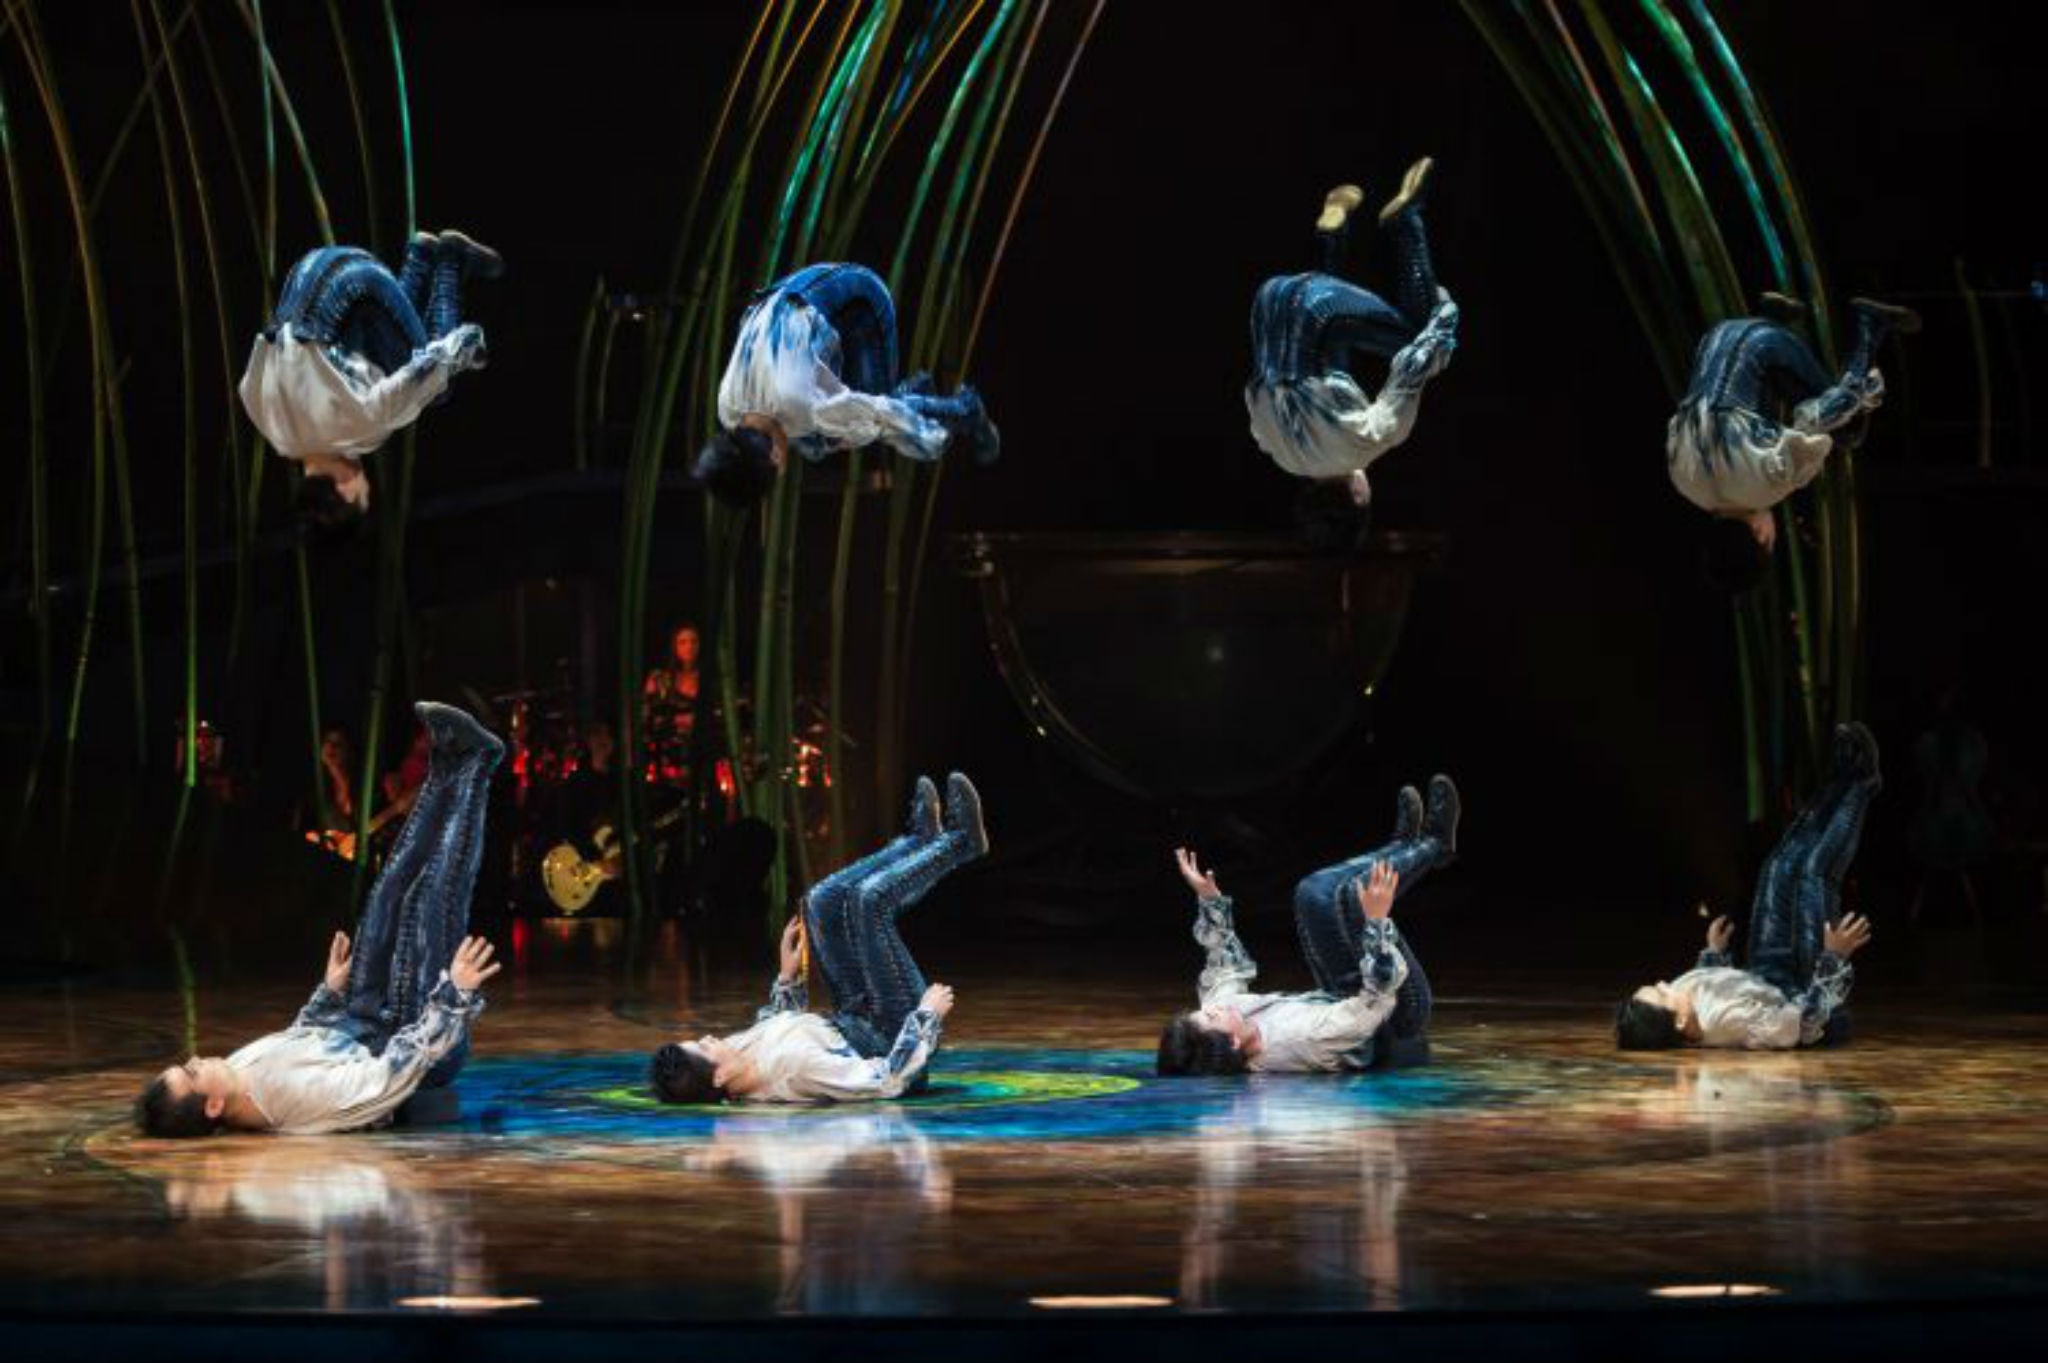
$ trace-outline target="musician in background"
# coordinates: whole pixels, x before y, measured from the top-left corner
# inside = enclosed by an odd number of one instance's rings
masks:
[[[643,720],[649,778],[659,784],[681,786],[688,783],[691,745],[701,684],[699,631],[691,624],[682,624],[671,636],[671,664],[650,670],[642,685]]]
[[[409,809],[425,782],[429,770],[430,741],[426,727],[416,726],[410,747],[398,766],[384,776],[380,784],[388,809],[401,807]]]
[[[327,809],[324,822],[317,817],[303,819],[307,840],[349,861],[357,855],[357,810],[352,782],[356,771],[356,757],[347,732],[336,725],[323,732],[320,757],[322,783],[325,789]],[[381,853],[415,803],[427,777],[429,761],[429,736],[423,725],[416,730],[411,748],[397,768],[385,774],[380,784],[384,804],[373,812],[368,824],[372,853]]]
[[[610,723],[595,719],[586,729],[584,761],[558,786],[555,797],[554,821],[559,837],[587,845],[601,828],[616,827],[619,785],[615,768],[616,740]]]
[[[338,725],[323,729],[319,752],[320,781],[324,794],[324,811],[318,804],[302,812],[297,822],[309,841],[331,846],[332,840],[355,828],[355,808],[351,773],[356,765],[353,744],[346,730]]]

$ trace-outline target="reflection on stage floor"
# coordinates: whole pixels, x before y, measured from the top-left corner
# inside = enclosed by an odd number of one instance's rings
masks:
[[[174,1052],[185,1021],[178,998],[80,987],[12,991],[0,1010],[1,1308],[10,1311],[464,1310],[637,1320],[805,1315],[1034,1315],[1094,1308],[1141,1312],[1571,1309],[1757,1293],[1808,1303],[2038,1293],[2048,1284],[2048,1050],[2027,1018],[1864,1009],[1853,1047],[1796,1055],[1617,1055],[1598,997],[1521,1007],[1511,987],[1443,1001],[1434,1067],[1354,1078],[1163,1082],[1151,1076],[1149,1046],[1180,990],[1160,979],[1068,992],[963,974],[960,1009],[930,1093],[900,1105],[835,1110],[671,1109],[646,1098],[645,1056],[664,1037],[748,1016],[751,979],[689,989],[679,977],[627,1003],[607,978],[558,972],[506,980],[483,1023],[452,1121],[351,1137],[145,1142],[125,1126],[126,1105],[144,1075]],[[300,991],[279,986],[202,995],[201,1045],[227,1045],[288,1019]]]

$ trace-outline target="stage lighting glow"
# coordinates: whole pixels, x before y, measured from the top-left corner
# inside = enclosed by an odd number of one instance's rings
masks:
[[[1698,1299],[1752,1297],[1778,1295],[1779,1289],[1767,1285],[1732,1283],[1670,1285],[1652,1289],[1651,1295],[1667,1299]]]
[[[1143,1295],[1066,1295],[1033,1297],[1029,1299],[1032,1306],[1044,1309],[1149,1309],[1169,1307],[1175,1303],[1171,1297]]]
[[[418,1296],[399,1299],[396,1303],[399,1307],[411,1309],[467,1311],[501,1310],[537,1306],[541,1300],[534,1297],[511,1297],[442,1295],[438,1296]]]

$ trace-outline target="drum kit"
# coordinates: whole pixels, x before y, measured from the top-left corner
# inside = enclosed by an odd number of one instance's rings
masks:
[[[514,885],[538,886],[551,911],[574,916],[596,904],[604,887],[624,874],[623,846],[614,821],[607,818],[588,831],[561,826],[555,797],[577,778],[591,775],[591,735],[580,717],[585,711],[571,687],[521,689],[488,697],[490,707],[503,721],[517,806],[522,812],[510,847]],[[682,688],[648,688],[638,766],[657,806],[667,792],[669,807],[649,822],[644,835],[656,838],[656,867],[664,866],[693,800],[703,800],[702,817],[717,825],[738,818],[740,782],[759,779],[762,759],[746,750],[737,766],[728,755],[717,754],[702,792],[697,791],[690,767],[697,707],[680,699]],[[797,789],[824,793],[834,780],[827,757],[829,722],[823,705],[800,695],[795,706],[801,726],[792,736],[785,771]],[[716,707],[705,707],[703,722],[715,723]],[[842,735],[843,747],[855,746]]]

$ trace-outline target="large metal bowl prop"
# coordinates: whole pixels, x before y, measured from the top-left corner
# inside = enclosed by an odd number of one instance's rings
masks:
[[[1131,794],[1168,801],[1226,799],[1274,789],[1310,767],[1348,735],[1391,663],[1417,576],[1442,561],[1443,536],[1397,533],[1377,535],[1365,550],[1335,554],[1271,536],[1219,534],[1078,534],[976,533],[953,538],[952,560],[977,586],[997,667],[1035,731],[1095,776]]]

